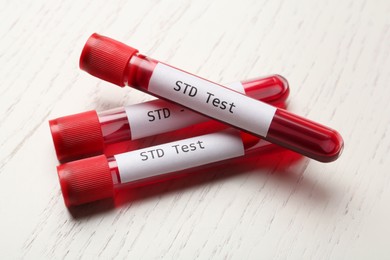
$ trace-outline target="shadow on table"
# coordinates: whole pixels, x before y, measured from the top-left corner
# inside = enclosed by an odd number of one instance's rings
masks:
[[[212,165],[206,168],[194,169],[183,171],[163,182],[150,183],[146,186],[136,187],[125,187],[116,191],[115,198],[100,201],[81,206],[70,208],[69,211],[74,219],[80,220],[88,216],[101,214],[122,207],[131,207],[132,203],[145,201],[151,198],[168,196],[178,192],[185,192],[197,187],[226,181],[227,179],[236,177],[241,174],[262,174],[264,178],[259,179],[259,187],[265,185],[268,180],[272,181],[293,190],[292,192],[298,191],[317,203],[326,203],[330,193],[319,183],[308,176],[303,177],[303,174],[309,162],[309,159],[304,158],[296,153],[279,148],[273,148],[272,150],[248,156],[230,160],[226,162]]]

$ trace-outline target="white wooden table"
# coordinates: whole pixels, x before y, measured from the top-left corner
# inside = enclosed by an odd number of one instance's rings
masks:
[[[3,1],[0,7],[0,259],[112,258],[151,259],[390,259],[390,0],[272,1],[103,1]],[[338,129],[345,139],[345,151],[335,163],[325,164],[307,159],[294,160],[291,154],[282,153],[271,160],[261,155],[234,164],[207,170],[201,174],[131,191],[116,208],[107,202],[91,204],[70,213],[64,205],[55,169],[57,163],[48,126],[49,119],[93,109],[101,110],[148,100],[150,96],[129,88],[120,89],[78,70],[78,61],[82,46],[93,31],[124,41],[150,56],[217,82],[227,82],[275,73],[283,75],[290,81],[291,93],[288,105],[289,110]]]

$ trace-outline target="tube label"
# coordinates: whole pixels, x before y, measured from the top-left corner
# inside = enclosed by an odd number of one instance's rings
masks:
[[[223,131],[173,142],[116,155],[115,158],[118,166],[121,183],[131,182],[159,175],[178,171],[219,161],[244,155],[244,146],[239,131],[231,129]]]
[[[160,134],[175,130],[206,121],[210,119],[183,107],[170,102],[162,100],[151,100],[153,101],[146,102],[125,107],[125,109],[130,126],[131,134],[133,140],[141,138]],[[243,86],[239,81],[228,85],[228,87],[242,93],[246,93]]]
[[[264,137],[266,136],[270,125],[276,110],[276,108],[263,102],[248,97],[206,80],[164,64],[158,63],[153,72],[149,83],[148,90],[157,95],[168,99],[206,115]]]

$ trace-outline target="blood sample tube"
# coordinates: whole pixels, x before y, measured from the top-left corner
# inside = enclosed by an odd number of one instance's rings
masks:
[[[286,111],[256,100],[235,91],[188,73],[150,58],[139,53],[138,50],[110,38],[94,34],[87,41],[80,58],[80,68],[97,77],[120,86],[127,85],[181,105],[200,113],[257,136],[262,137],[269,141],[321,162],[330,162],[338,158],[343,148],[343,140],[338,132],[327,127],[298,116]]]
[[[181,175],[188,169],[199,171],[205,166],[256,152],[265,152],[269,148],[275,146],[259,138],[232,128],[229,128],[219,132],[203,135],[128,152],[109,157],[102,155],[70,162],[58,166],[57,171],[65,203],[68,207],[95,201],[113,196],[116,189],[121,188],[131,188],[135,186],[141,186],[170,179]]]
[[[154,100],[147,102],[108,110],[97,113],[95,110],[54,119],[49,121],[51,131],[58,160],[63,162],[96,155],[104,153],[106,146],[111,144],[129,140],[134,140],[148,136],[152,136],[186,127],[192,125],[210,120],[209,118],[178,105],[162,100]],[[289,88],[288,83],[282,76],[276,75],[264,77],[228,84],[228,87],[257,99],[276,105],[283,104],[289,93]]]

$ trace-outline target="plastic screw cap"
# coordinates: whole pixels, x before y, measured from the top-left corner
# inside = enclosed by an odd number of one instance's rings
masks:
[[[80,159],[80,157],[91,156],[102,154],[104,147],[104,142],[100,124],[96,111],[89,111],[81,113],[63,117],[52,120],[49,121],[50,128],[58,160],[63,162],[75,159]]]
[[[96,77],[120,86],[124,86],[124,75],[130,59],[138,50],[113,39],[94,33],[87,41],[81,53],[79,66],[83,70]]]
[[[112,177],[106,156],[101,155],[93,157],[63,164],[58,166],[57,170],[62,192],[65,203],[67,207],[79,205],[103,199],[112,197],[114,193]]]

